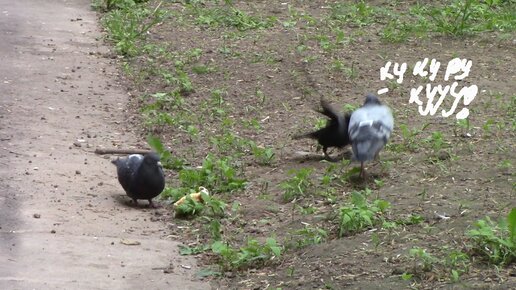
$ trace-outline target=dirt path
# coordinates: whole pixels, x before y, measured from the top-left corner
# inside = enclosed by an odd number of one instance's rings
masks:
[[[126,101],[125,91],[116,84],[113,66],[102,54],[107,51],[97,40],[100,36],[96,22],[96,14],[89,9],[90,0],[60,1],[16,1],[0,0],[0,185],[2,189],[0,198],[0,289],[209,289],[209,285],[193,281],[196,270],[195,261],[177,255],[177,237],[168,236],[167,224],[161,221],[166,209],[131,208],[125,205],[127,200],[115,178],[115,170],[109,160],[93,155],[93,149],[100,146],[110,147],[117,144],[135,145],[136,139],[132,134],[123,132],[123,108]],[[125,245],[122,240],[138,241],[141,245]]]

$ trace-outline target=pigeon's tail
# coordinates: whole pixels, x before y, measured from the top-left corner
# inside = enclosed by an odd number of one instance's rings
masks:
[[[377,154],[383,147],[386,144],[379,140],[376,140],[381,142],[375,142],[375,140],[366,140],[361,142],[356,142],[352,144],[354,154],[352,159],[362,162],[373,160]]]
[[[350,133],[352,141],[352,147],[354,154],[353,159],[363,162],[372,160],[385,145],[386,144],[390,134],[389,130],[379,122],[372,122],[369,124],[361,124],[350,129]]]

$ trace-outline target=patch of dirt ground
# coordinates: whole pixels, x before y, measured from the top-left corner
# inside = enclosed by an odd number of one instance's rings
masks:
[[[270,16],[275,18],[272,25],[254,29],[237,29],[235,22],[224,22],[212,15],[224,4],[199,0],[203,4],[163,3],[161,8],[169,10],[169,17],[149,31],[143,55],[123,60],[132,94],[129,114],[142,137],[151,133],[160,137],[176,156],[192,167],[200,166],[208,153],[221,157],[232,157],[240,174],[249,182],[244,190],[214,194],[233,207],[232,213],[221,220],[224,240],[238,249],[252,238],[262,241],[271,236],[285,247],[280,258],[238,269],[228,269],[212,282],[222,289],[344,289],[460,288],[507,289],[516,287],[515,264],[495,268],[469,251],[470,239],[465,234],[478,219],[489,216],[494,220],[504,217],[516,205],[514,191],[514,143],[515,99],[514,33],[486,32],[472,36],[452,37],[428,33],[427,37],[411,37],[399,43],[382,41],[380,27],[384,20],[375,18],[374,24],[357,24],[352,21],[331,22],[332,1],[234,1],[234,8],[265,21]],[[386,87],[390,90],[380,98],[394,111],[395,128],[388,145],[381,153],[380,160],[367,164],[368,177],[364,180],[357,178],[356,163],[348,163],[350,147],[331,154],[344,156],[343,162],[324,162],[314,140],[292,140],[293,135],[312,130],[321,117],[313,109],[318,107],[320,98],[325,98],[343,110],[362,105],[365,95]],[[471,72],[457,87],[478,85],[478,94],[469,106],[469,123],[457,123],[455,116],[441,117],[441,109],[450,110],[454,99],[448,94],[435,115],[421,116],[415,103],[410,103],[410,89],[427,83],[447,85],[453,82],[444,80],[447,63],[456,57],[472,60]],[[381,216],[388,222],[420,215],[421,220],[389,227],[376,226],[340,237],[337,217],[340,207],[349,201],[353,191],[370,192],[370,197],[388,201],[392,207]],[[183,236],[191,247],[211,244],[210,222],[202,218],[170,221],[182,226],[171,233]],[[310,184],[294,201],[284,201],[282,183],[291,178],[290,170],[311,169]],[[415,64],[426,57],[442,62],[435,82],[411,74]],[[451,283],[451,266],[444,261],[454,250],[469,253],[471,258],[466,269],[455,265],[462,272],[457,283]],[[380,69],[389,61],[408,64],[403,83],[380,79]],[[239,138],[251,140],[260,147],[273,149],[275,155],[271,162],[260,162],[247,147],[238,145]],[[438,260],[432,262],[434,269],[422,271],[418,261],[410,257],[409,250],[416,247],[424,249]],[[414,1],[368,1],[368,5],[403,11],[414,5]],[[306,228],[321,229],[327,234],[303,247],[298,242],[310,238],[297,232]],[[207,267],[220,261],[217,256],[208,251],[198,255]],[[175,171],[170,171],[170,187],[179,187],[181,176]],[[171,94],[174,98],[163,100],[155,93]],[[402,273],[413,273],[413,279],[402,279]],[[455,112],[465,107],[461,100]],[[345,5],[359,5],[348,0]]]

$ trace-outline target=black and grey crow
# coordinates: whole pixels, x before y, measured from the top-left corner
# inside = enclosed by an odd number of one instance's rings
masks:
[[[364,162],[374,159],[387,142],[393,129],[394,123],[393,117],[390,108],[382,104],[376,95],[367,95],[363,106],[353,112],[350,119],[348,131],[352,146],[353,154],[353,159],[361,162],[361,169],[360,176],[364,178]]]
[[[163,191],[165,184],[164,172],[161,165],[159,156],[155,152],[145,154],[145,156],[138,154],[129,155],[127,158],[119,158],[111,162],[116,165],[118,179],[126,193],[133,201],[137,205],[137,199],[148,199],[150,207],[155,207],[151,199],[158,195]]]
[[[320,113],[328,117],[329,119],[325,127],[312,132],[300,135],[294,137],[294,139],[307,138],[315,139],[322,147],[325,158],[332,160],[332,158],[328,155],[327,150],[328,148],[333,147],[342,148],[350,144],[348,132],[348,126],[351,115],[349,114],[344,114],[336,110],[325,100],[321,99],[321,104],[322,110],[318,111]]]

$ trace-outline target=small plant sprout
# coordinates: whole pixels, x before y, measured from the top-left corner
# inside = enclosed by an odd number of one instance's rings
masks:
[[[484,257],[491,263],[498,265],[508,265],[516,259],[516,208],[512,208],[511,212],[507,216],[505,220],[501,220],[497,223],[493,222],[489,217],[479,220],[474,225],[475,228],[467,232],[467,234],[471,239],[472,243],[471,247],[474,252],[482,257]]]
[[[289,171],[289,175],[293,177],[281,183],[281,187],[284,191],[283,195],[283,199],[285,202],[289,202],[304,195],[309,187],[313,184],[310,179],[311,172],[312,174],[313,169],[309,168],[304,168],[296,170],[294,169]]]
[[[426,251],[426,249],[417,247],[413,247],[415,248],[410,249],[409,253],[414,262],[414,270],[416,273],[420,270],[419,269],[425,272],[431,271],[434,266],[434,263],[436,263],[437,259]]]
[[[220,241],[215,241],[211,247],[213,253],[219,256],[221,267],[225,270],[235,270],[247,267],[253,266],[255,267],[263,264],[275,258],[279,258],[282,255],[283,247],[278,245],[276,239],[270,237],[262,244],[255,239],[249,239],[246,246],[240,247],[240,249],[236,249],[232,247],[227,243]]]
[[[377,199],[372,203],[368,202],[364,193],[358,192],[353,192],[351,198],[351,202],[341,207],[339,211],[339,236],[341,237],[348,234],[368,228],[374,225],[375,223],[383,221],[381,214],[387,210],[391,205],[385,200]]]

